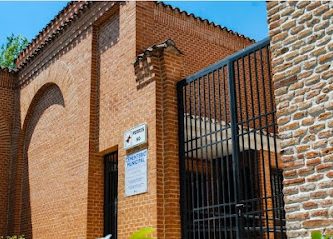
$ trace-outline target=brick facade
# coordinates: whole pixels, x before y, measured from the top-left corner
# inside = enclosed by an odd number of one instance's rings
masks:
[[[249,39],[241,37],[235,34],[231,34],[226,30],[221,30],[221,28],[195,18],[191,15],[179,12],[179,10],[164,6],[162,3],[157,4],[153,2],[137,2],[136,43],[137,54],[141,53],[146,48],[154,44],[165,41],[167,39],[172,39],[184,55],[184,74],[188,75],[197,71],[239,50],[244,48],[252,43]]]
[[[316,229],[325,229],[332,232],[333,227],[332,218],[333,193],[332,168],[333,150],[332,97],[333,67],[332,69],[333,49],[333,3],[329,1],[286,1],[284,2],[267,2],[272,61],[273,79],[275,90],[279,131],[281,139],[282,159],[284,163],[284,188],[288,238],[309,238],[310,232]]]
[[[17,134],[15,131],[15,125],[17,121],[17,105],[18,101],[17,96],[17,92],[15,88],[16,73],[0,69],[0,139],[0,179],[0,215],[2,215],[0,218],[0,235],[6,234],[7,229],[8,225],[9,215],[8,207],[9,195],[9,183],[13,179],[12,170],[12,164],[15,160],[15,147],[13,143]]]
[[[29,238],[95,238],[103,235],[103,169],[103,155],[118,149],[119,171],[118,202],[118,238],[127,238],[136,229],[146,226],[155,227],[157,238],[180,238],[178,144],[176,82],[188,75],[252,43],[249,39],[159,3],[145,2],[97,2],[88,4],[71,3],[18,58],[18,72],[10,74],[0,71],[0,104],[9,101],[8,108],[1,108],[0,121],[0,142],[1,168],[8,168],[0,178],[0,192],[0,214],[9,216],[0,218],[0,234],[24,234]],[[148,123],[148,193],[130,197],[124,197],[124,159],[127,153],[123,146],[123,132],[142,122]],[[2,87],[10,79],[16,83],[10,87]],[[173,39],[161,45],[150,46],[161,43],[167,39]]]

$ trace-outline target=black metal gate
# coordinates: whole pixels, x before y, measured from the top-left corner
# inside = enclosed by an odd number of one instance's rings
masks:
[[[282,187],[282,175],[276,124],[275,109],[270,64],[269,39],[266,39],[202,70],[178,83],[180,154],[182,226],[183,238],[223,239],[264,238],[286,238],[285,229],[285,218]]]
[[[118,152],[113,152],[113,153],[105,155],[104,160],[104,235],[112,234],[112,239],[117,239],[117,211],[118,189]]]

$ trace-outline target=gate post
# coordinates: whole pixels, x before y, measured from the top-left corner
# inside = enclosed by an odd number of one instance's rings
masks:
[[[242,239],[242,211],[243,209],[241,204],[238,203],[241,198],[241,193],[239,181],[239,143],[238,136],[237,113],[237,104],[235,84],[234,69],[234,61],[230,60],[228,63],[228,80],[229,98],[231,121],[231,126],[232,148],[232,157],[233,179],[235,191],[234,189],[234,195],[236,214],[236,239]]]
[[[183,90],[184,86],[187,82],[183,80],[177,83],[177,90],[178,112],[178,119],[179,129],[178,127],[179,135],[179,163],[180,171],[179,169],[180,187],[180,203],[181,223],[182,237],[183,239],[187,239],[188,238],[188,234],[186,230],[187,226],[186,225],[187,221],[186,198],[186,182],[185,175],[181,174],[184,173],[186,169],[185,160],[184,137],[185,136],[184,131],[184,107]]]

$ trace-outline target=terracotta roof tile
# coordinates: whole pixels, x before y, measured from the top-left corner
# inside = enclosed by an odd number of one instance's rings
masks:
[[[255,42],[255,40],[248,37],[244,35],[220,25],[210,21],[208,19],[204,19],[200,17],[193,14],[194,13],[189,13],[186,11],[182,10],[177,7],[174,7],[170,5],[160,1],[159,0],[156,4],[163,7],[168,8],[175,12],[178,12],[179,14],[183,14],[189,17],[191,17],[202,22],[212,26],[220,29],[221,30],[226,31],[232,34],[242,38],[246,39],[250,41]]]
[[[44,27],[20,54],[16,59],[17,69],[19,69],[24,65],[31,59],[48,44],[68,26],[70,22],[76,19],[92,2],[84,2],[82,1],[78,2],[74,1],[68,3],[48,24]]]

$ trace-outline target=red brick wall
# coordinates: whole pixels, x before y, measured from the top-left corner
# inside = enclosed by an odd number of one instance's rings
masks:
[[[94,110],[90,110],[94,105],[92,97],[96,97],[92,88],[95,83],[93,75],[92,52],[93,43],[92,36],[92,26],[96,20],[96,15],[103,15],[114,4],[105,2],[94,4],[90,9],[66,30],[51,44],[46,46],[42,52],[35,57],[33,61],[21,70],[18,76],[19,80],[21,104],[20,109],[21,121],[20,148],[16,170],[16,183],[11,187],[15,189],[14,198],[17,204],[13,207],[12,224],[10,228],[10,233],[23,233],[29,238],[48,238],[52,237],[61,238],[70,238],[87,237],[88,227],[88,195],[89,189],[88,179],[91,174],[90,163],[93,134],[94,125],[93,120]],[[59,100],[62,96],[64,102],[62,106]],[[58,99],[51,98],[58,94]],[[44,86],[51,86],[50,90]],[[55,88],[59,89],[56,95]],[[35,127],[30,127],[31,123]]]
[[[15,73],[9,72],[6,70],[0,70],[0,136],[0,202],[0,235],[7,235],[8,214],[9,188],[9,182],[11,178],[10,170],[13,157],[14,147],[11,146],[14,140],[15,112],[15,108],[16,104],[15,99],[16,93],[14,87],[16,77]]]
[[[112,16],[100,27],[99,36],[99,41],[100,67],[99,72],[100,76],[99,111],[99,151],[102,152],[118,145],[118,173],[118,238],[128,238],[133,231],[141,227],[148,226],[156,227],[157,216],[156,187],[156,141],[155,137],[156,133],[156,107],[155,84],[154,82],[139,90],[136,83],[133,63],[136,57],[135,40],[135,12],[136,2],[129,2],[120,6],[118,11]],[[149,141],[148,148],[148,193],[143,194],[130,197],[125,197],[124,180],[124,164],[126,152],[123,146],[123,133],[127,130],[143,122],[148,123],[148,137]],[[101,199],[101,195],[94,195]]]
[[[10,151],[10,134],[7,123],[3,118],[1,114],[0,121],[0,165],[1,171],[0,175],[1,179],[0,184],[0,215],[2,215],[0,219],[0,235],[6,235],[7,228],[8,202],[8,181],[9,173]]]
[[[23,233],[29,238],[77,238],[86,236],[87,214],[89,131],[90,64],[91,41],[89,24],[92,14],[88,14],[82,17],[81,22],[77,22],[55,42],[47,47],[36,59],[19,72],[19,82],[29,81],[28,84],[20,86],[20,97],[21,131],[19,144],[20,148],[16,168],[15,198],[16,204],[13,210],[14,223],[10,228],[11,233]],[[64,103],[62,107],[59,96],[62,95]],[[79,35],[75,36],[77,28],[81,28]],[[49,58],[54,52],[58,52],[53,58]],[[58,98],[54,99],[55,92],[58,92]],[[50,83],[55,84],[48,89]],[[93,13],[98,9],[92,9]],[[59,90],[55,91],[56,86]]]
[[[181,56],[174,53],[168,52],[159,59],[161,71],[159,74],[155,72],[156,79],[157,83],[156,87],[156,100],[157,153],[156,157],[158,170],[157,174],[158,226],[158,238],[181,238],[180,212],[179,177],[178,136],[177,101],[176,92],[176,82],[184,78],[184,76],[191,74],[251,44],[249,40],[238,37],[202,22],[184,14],[179,13],[154,2],[138,2],[136,12],[137,16],[136,29],[136,52],[140,53],[146,48],[154,44],[157,44],[167,39],[172,39],[182,54]],[[153,59],[151,65],[155,65]]]
[[[110,47],[118,41],[119,31],[117,28],[119,21],[119,8],[117,4],[113,7],[112,7],[94,23],[92,35],[92,50],[91,55],[92,59],[91,76],[90,110],[90,126],[89,149],[89,161],[88,196],[88,213],[87,238],[92,238],[101,237],[103,234],[104,185],[104,164],[103,159],[104,153],[100,153],[99,145],[100,123],[100,88],[101,74],[100,70],[101,60],[101,53]],[[111,149],[116,150],[117,146]],[[107,26],[111,26],[106,31]],[[114,30],[114,25],[116,25]]]
[[[156,235],[160,238],[180,238],[179,192],[178,163],[177,105],[175,84],[186,75],[194,72],[248,45],[250,41],[240,38],[188,16],[182,15],[155,3],[128,2],[112,8],[113,3],[101,2],[92,4],[89,10],[51,43],[18,73],[21,128],[15,174],[16,183],[12,184],[14,191],[11,195],[17,204],[11,207],[10,232],[23,233],[29,238],[95,238],[103,235],[103,155],[118,148],[119,165],[118,212],[118,238],[127,238],[136,229],[146,226],[152,226],[158,229]],[[124,197],[124,159],[127,153],[123,147],[123,132],[142,122],[148,123],[148,193],[131,197]],[[175,40],[177,46],[183,54],[172,48],[156,52],[154,57],[146,61],[153,67],[146,69],[150,76],[144,79],[144,84],[138,81],[133,63],[138,53],[152,44],[160,42],[168,38]]]
[[[160,116],[159,110],[170,106],[163,102],[159,102],[160,96],[166,92],[160,92],[157,84],[162,84],[156,69],[160,69],[165,74],[162,69],[166,70],[169,66],[171,71],[176,71],[171,58],[166,64],[163,59],[156,58],[152,63],[156,68],[147,70],[156,75],[149,79],[145,79],[145,83],[137,85],[135,81],[135,77],[131,63],[134,61],[136,55],[145,48],[155,43],[159,43],[168,38],[172,38],[184,54],[186,66],[182,65],[181,70],[191,73],[226,56],[250,43],[250,41],[242,39],[208,26],[189,17],[183,18],[177,14],[171,15],[178,21],[182,21],[190,27],[184,32],[169,24],[163,24],[162,13],[165,9],[153,3],[145,3],[137,2],[135,10],[133,3],[123,4],[120,8],[119,16],[112,16],[99,28],[99,81],[100,85],[99,118],[99,151],[103,152],[111,147],[119,146],[119,192],[118,205],[119,209],[118,224],[118,234],[121,238],[127,236],[136,228],[144,226],[151,226],[158,227],[157,235],[161,238],[165,237],[180,238],[178,160],[177,153],[177,121],[171,121],[173,126],[172,135],[160,139],[164,127],[169,127]],[[148,123],[149,141],[149,189],[147,194],[127,198],[123,196],[124,188],[123,162],[126,153],[123,149],[123,131],[143,122]],[[201,36],[201,38],[191,30],[191,23],[200,29],[216,36],[221,35],[218,43]],[[174,106],[167,111],[175,117],[177,113],[175,88],[170,89],[167,97],[173,98]],[[173,75],[170,80],[174,84],[186,74],[178,69],[178,76]],[[102,180],[102,165],[100,165],[99,173],[95,172]],[[170,152],[163,152],[166,143],[169,147]],[[154,13],[161,11],[161,15],[154,19]],[[102,220],[102,214],[100,210],[97,214],[100,218],[99,225]],[[95,194],[98,199],[101,206],[103,198]],[[136,23],[130,20],[136,15]],[[174,175],[166,180],[165,175]],[[158,200],[152,200],[157,193]],[[167,139],[172,139],[171,143],[167,143]],[[141,205],[137,212],[137,203]],[[225,41],[229,37],[233,40]],[[185,64],[182,57],[181,64]],[[236,37],[240,41],[235,41]],[[136,39],[136,43],[132,40]]]
[[[158,81],[156,94],[157,98],[156,104],[157,108],[157,155],[156,159],[158,168],[157,192],[158,204],[158,238],[181,238],[180,199],[179,163],[178,144],[178,110],[176,84],[179,80],[184,77],[184,57],[174,49],[170,47],[163,52],[163,56],[161,60],[161,66],[162,70]]]
[[[17,187],[17,213],[19,224],[16,228],[16,233],[23,233],[30,238],[49,238],[53,237],[60,238],[72,238],[85,237],[86,233],[88,155],[89,147],[88,141],[89,135],[89,92],[90,59],[82,54],[86,50],[90,50],[91,38],[86,38],[67,54],[33,79],[29,85],[21,89],[21,111],[23,124],[19,143],[20,149],[18,157],[18,167],[19,171]],[[28,111],[24,112],[24,104],[28,104]],[[29,96],[33,96],[31,102]],[[81,63],[84,58],[85,64]]]
[[[159,43],[169,38],[173,40],[184,55],[185,75],[193,73],[239,50],[244,48],[252,43],[250,40],[234,35],[226,31],[208,24],[185,14],[180,13],[162,5],[154,2],[137,2],[137,17],[136,28],[137,42],[136,40],[137,53],[141,53],[146,48],[154,44]]]

